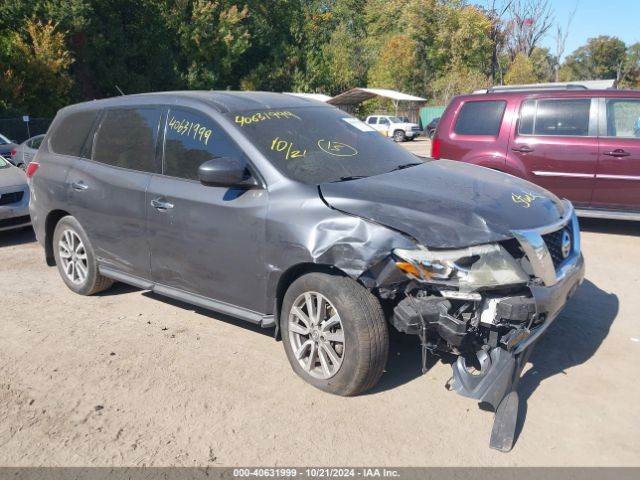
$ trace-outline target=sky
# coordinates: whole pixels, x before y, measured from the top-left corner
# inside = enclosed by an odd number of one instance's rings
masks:
[[[616,36],[629,45],[640,41],[640,29],[638,23],[640,19],[640,0],[549,0],[555,13],[556,21],[564,30],[571,12],[576,9],[575,15],[570,26],[565,49],[565,56],[571,53],[577,48],[585,44],[588,39],[602,35]],[[556,30],[554,26],[542,41],[542,46],[550,48],[552,52],[555,51],[555,34]]]
[[[566,56],[582,45],[586,44],[587,40],[602,35],[616,36],[629,45],[640,41],[640,0],[550,0],[550,4],[555,14],[557,24],[564,30],[571,12],[576,9],[567,38],[564,56]],[[555,24],[543,39],[540,46],[549,48],[553,54],[556,49],[555,35],[557,30]]]

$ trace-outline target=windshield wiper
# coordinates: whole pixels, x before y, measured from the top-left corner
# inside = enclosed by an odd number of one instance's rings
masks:
[[[331,182],[329,183],[334,183],[348,181],[360,179],[365,178],[367,178],[367,176],[357,175],[353,175],[355,176],[343,176],[338,179]]]
[[[409,163],[400,165],[390,171],[389,173],[396,171],[397,171],[412,167],[414,166],[423,165],[423,162],[412,162],[414,163]]]

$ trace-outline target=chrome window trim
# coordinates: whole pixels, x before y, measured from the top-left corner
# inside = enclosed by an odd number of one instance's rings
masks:
[[[535,276],[541,280],[545,286],[550,286],[554,285],[564,277],[574,261],[579,257],[581,247],[578,220],[574,209],[571,203],[565,200],[564,202],[566,214],[563,219],[546,226],[537,229],[521,230],[517,230],[511,231],[520,244],[531,265]],[[550,254],[547,246],[542,236],[551,233],[566,227],[571,222],[572,251],[570,255],[565,261],[563,265],[556,271]]]

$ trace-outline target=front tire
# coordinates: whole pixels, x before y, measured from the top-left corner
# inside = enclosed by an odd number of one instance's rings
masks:
[[[379,380],[386,364],[389,346],[387,325],[379,301],[366,289],[349,277],[314,272],[304,275],[293,282],[285,294],[281,317],[281,326],[284,348],[292,368],[303,379],[321,390],[338,395],[349,396],[357,395],[373,387]]]
[[[393,140],[396,142],[403,142],[405,139],[405,132],[402,130],[395,130],[393,136]]]
[[[84,230],[78,221],[72,216],[66,216],[61,219],[56,226],[53,236],[53,250],[58,270],[65,284],[74,292],[81,295],[92,295],[107,289],[113,284],[113,280],[99,274],[95,254],[90,242]]]

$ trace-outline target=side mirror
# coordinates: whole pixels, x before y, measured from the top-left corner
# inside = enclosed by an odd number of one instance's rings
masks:
[[[247,168],[246,163],[231,157],[220,157],[205,162],[198,167],[198,178],[203,185],[209,186],[224,187],[245,186],[249,187],[257,185],[256,181],[247,175]]]

